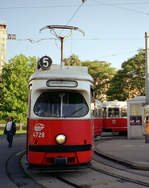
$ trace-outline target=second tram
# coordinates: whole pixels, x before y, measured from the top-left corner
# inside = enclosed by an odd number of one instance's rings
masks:
[[[123,101],[106,101],[102,102],[97,100],[95,100],[94,104],[92,103],[93,106],[92,110],[94,122],[94,132],[95,136],[101,135],[102,132],[118,132],[121,134],[127,134],[127,102]]]
[[[103,131],[109,131],[113,132],[126,133],[127,131],[127,102],[123,101],[104,101],[102,105],[103,111]]]
[[[94,100],[94,103],[92,103],[92,115],[94,127],[94,137],[96,137],[100,135],[101,135],[101,134],[103,131],[103,124],[102,109],[102,102],[98,100]]]

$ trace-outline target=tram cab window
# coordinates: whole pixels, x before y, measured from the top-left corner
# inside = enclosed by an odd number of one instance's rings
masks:
[[[88,113],[89,109],[87,104],[84,98],[80,93],[65,91],[51,91],[49,92],[43,92],[37,99],[34,106],[34,112],[37,116],[42,117],[82,117],[86,115]]]
[[[108,117],[119,117],[120,115],[119,108],[108,108]]]

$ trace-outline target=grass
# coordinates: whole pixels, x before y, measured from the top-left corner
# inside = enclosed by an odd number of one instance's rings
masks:
[[[25,134],[26,134],[26,127],[22,127],[24,128],[21,130],[17,129],[16,134],[16,135]],[[4,128],[1,127],[0,130],[0,136],[4,135],[3,132],[4,132]]]

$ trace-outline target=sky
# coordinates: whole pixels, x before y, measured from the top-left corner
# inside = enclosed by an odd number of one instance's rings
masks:
[[[16,34],[16,40],[7,40],[7,60],[21,54],[28,56],[35,56],[40,59],[42,56],[47,55],[51,57],[54,64],[60,64],[60,41],[56,39],[55,35],[47,28],[40,33],[40,29],[48,25],[68,25],[78,27],[86,33],[84,37],[80,31],[73,31],[71,36],[64,40],[64,58],[68,58],[73,54],[77,55],[81,61],[91,61],[95,60],[102,61],[106,61],[111,64],[111,66],[117,69],[121,68],[122,63],[137,54],[139,49],[145,48],[145,32],[149,32],[149,0],[86,0],[83,4],[82,0],[4,0],[0,0],[0,23],[6,23],[7,27],[7,34]],[[68,34],[68,31],[60,30],[55,30],[57,34],[64,36]]]

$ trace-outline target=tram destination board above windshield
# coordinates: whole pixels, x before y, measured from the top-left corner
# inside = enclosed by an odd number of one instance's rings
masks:
[[[75,81],[61,80],[48,80],[46,84],[48,87],[77,87],[78,83]]]

